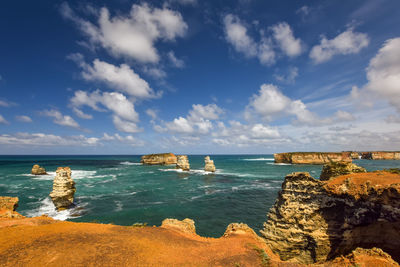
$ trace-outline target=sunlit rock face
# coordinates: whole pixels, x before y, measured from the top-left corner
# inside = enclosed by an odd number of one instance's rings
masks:
[[[147,165],[168,165],[177,164],[177,157],[172,153],[163,153],[159,154],[151,154],[142,156],[141,161],[142,164]]]
[[[19,200],[18,197],[0,197],[0,218],[21,218],[25,217],[23,216],[17,212],[16,213],[16,208],[17,210]]]
[[[185,171],[189,171],[190,170],[190,166],[189,162],[188,157],[187,155],[178,155],[177,158],[177,162],[176,167],[177,169],[181,169]]]
[[[40,167],[39,165],[35,164],[32,169],[31,172],[31,174],[36,175],[43,175],[47,174],[46,171],[44,167]]]
[[[68,167],[58,167],[55,178],[53,182],[53,191],[49,194],[57,210],[64,210],[72,206],[74,198],[74,194],[76,190],[75,183],[71,177],[71,169]]]
[[[303,164],[325,164],[331,162],[341,162],[339,161],[348,162],[352,162],[351,156],[351,152],[341,152],[337,153],[333,152],[293,152],[289,153],[280,153],[274,154],[275,163]]]
[[[210,172],[215,172],[216,170],[216,166],[215,168],[214,161],[209,159],[211,158],[208,156],[206,156],[205,159],[205,171]]]
[[[361,157],[362,159],[377,160],[400,160],[400,152],[396,152],[392,151],[393,152],[387,151],[375,151],[371,152],[363,152],[361,153]]]
[[[320,180],[328,180],[331,178],[339,176],[354,173],[365,173],[366,169],[355,164],[348,162],[331,162],[329,163],[324,165],[320,176]]]

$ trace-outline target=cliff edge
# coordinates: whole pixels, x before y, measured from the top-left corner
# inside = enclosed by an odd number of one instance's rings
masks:
[[[331,162],[352,162],[351,153],[349,152],[292,152],[287,153],[278,153],[274,154],[275,163],[303,164],[325,164]]]
[[[159,154],[151,154],[142,156],[141,161],[142,164],[147,165],[168,165],[177,164],[177,157],[172,153],[163,153]]]

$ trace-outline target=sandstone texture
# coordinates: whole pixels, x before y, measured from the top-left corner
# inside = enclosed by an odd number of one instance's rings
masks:
[[[31,171],[31,174],[36,175],[46,175],[47,173],[44,167],[40,167],[40,166],[36,164],[34,165],[33,166],[33,167]]]
[[[0,197],[0,218],[21,218],[25,217],[23,216],[17,212],[16,213],[16,208],[17,210],[19,200],[18,197]]]
[[[291,152],[289,153],[280,153],[274,154],[275,163],[303,164],[325,164],[331,162],[337,162],[341,161],[348,162],[353,162],[350,156],[351,152],[338,152],[340,153],[332,152]]]
[[[178,155],[177,158],[176,168],[179,169],[181,169],[185,171],[189,171],[190,170],[190,166],[189,162],[188,157],[187,155]]]
[[[355,164],[348,162],[331,162],[329,163],[324,165],[320,176],[320,180],[324,181],[325,180],[329,180],[330,178],[353,173],[365,173],[366,169]]]
[[[216,170],[216,166],[215,168],[214,161],[209,159],[211,158],[208,156],[206,156],[205,159],[205,171],[210,172],[215,172]]]
[[[350,157],[353,159],[360,159],[361,155],[357,152],[350,152]]]
[[[392,151],[393,152],[387,151],[375,151],[371,152],[363,152],[361,153],[361,157],[362,159],[377,160],[400,160],[400,152],[396,152]]]
[[[74,195],[76,190],[75,183],[71,177],[71,171],[69,167],[59,167],[56,171],[56,175],[53,184],[53,191],[49,194],[57,210],[63,210],[68,208],[73,205]]]
[[[321,263],[349,253],[358,247],[365,248],[378,247],[390,255],[396,261],[400,261],[400,175],[382,171],[369,173],[358,173],[340,176],[333,178],[328,181],[321,181],[313,178],[307,172],[293,173],[286,176],[277,200],[268,215],[268,220],[261,231],[263,237],[274,253],[278,254],[282,260],[295,260],[305,263]]]
[[[181,221],[176,219],[170,219],[168,218],[164,220],[163,219],[161,227],[171,229],[187,234],[196,234],[195,226],[195,222],[192,220],[188,218],[185,219]]]
[[[177,157],[172,153],[163,153],[159,154],[151,154],[142,156],[141,161],[142,164],[147,165],[168,165],[177,164]]]
[[[399,266],[391,257],[391,256],[378,248],[365,249],[361,248],[357,248],[349,254],[345,256],[338,257],[331,262],[325,265],[328,266],[347,266],[351,267],[360,266],[369,266],[373,267],[388,266],[392,267]]]

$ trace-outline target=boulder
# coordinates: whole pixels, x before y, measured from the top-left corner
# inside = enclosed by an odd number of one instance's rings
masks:
[[[354,173],[365,173],[366,169],[355,164],[348,162],[331,162],[329,163],[324,165],[320,176],[320,180],[325,181],[323,180],[328,180],[333,177]]]
[[[210,172],[215,172],[216,170],[214,163],[214,161],[209,159],[211,158],[208,156],[206,156],[205,159],[205,171]]]
[[[71,177],[71,171],[69,167],[58,167],[57,169],[55,178],[53,182],[53,191],[49,194],[55,206],[58,211],[67,209],[73,205],[74,195],[76,190],[75,183]]]
[[[151,154],[142,156],[141,161],[142,164],[147,165],[168,165],[177,164],[177,157],[172,153],[163,153],[159,154]]]
[[[175,230],[183,233],[190,234],[196,234],[195,223],[194,221],[188,218],[185,219],[181,221],[176,219],[171,219],[167,218],[162,221],[162,223],[161,227]]]
[[[34,165],[33,166],[33,167],[31,171],[31,174],[36,175],[46,175],[47,173],[44,167],[40,167],[40,166],[36,164]]]
[[[188,157],[187,155],[178,155],[177,158],[177,162],[176,167],[177,169],[181,169],[185,171],[189,171],[190,170],[190,166],[189,162]]]
[[[23,216],[17,212],[16,213],[16,208],[17,210],[19,200],[18,197],[0,197],[0,218],[24,218],[24,216]]]

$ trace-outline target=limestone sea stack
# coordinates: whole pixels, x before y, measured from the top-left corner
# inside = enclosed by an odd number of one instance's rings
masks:
[[[44,167],[40,167],[40,166],[36,164],[34,165],[33,166],[31,172],[31,174],[36,175],[45,175],[47,174],[46,171]]]
[[[366,169],[355,164],[348,162],[331,162],[329,163],[324,165],[320,176],[320,180],[324,181],[325,180],[329,180],[330,178],[353,173],[365,173]]]
[[[215,172],[216,170],[214,163],[214,161],[209,159],[211,158],[208,156],[206,156],[205,159],[205,171],[210,172]]]
[[[19,200],[18,197],[0,197],[0,218],[24,218],[24,216],[23,216],[17,212],[16,213],[16,208],[17,210]]]
[[[289,153],[280,153],[274,154],[275,163],[303,164],[325,164],[331,162],[337,162],[341,161],[348,162],[352,162],[351,156],[351,152],[291,152]]]
[[[58,167],[57,169],[55,178],[53,182],[53,191],[49,194],[57,210],[59,211],[67,209],[73,205],[74,195],[76,190],[75,183],[71,177],[71,171],[69,167]]]
[[[400,152],[396,151],[373,151],[371,152],[363,152],[361,153],[361,157],[362,159],[375,160],[400,160]]]
[[[142,156],[141,161],[142,164],[147,165],[168,165],[177,164],[177,157],[172,153],[162,153],[158,154],[151,154]]]
[[[177,162],[176,167],[177,169],[181,169],[185,171],[189,171],[190,170],[190,166],[189,162],[188,157],[187,155],[178,155],[177,158]]]

